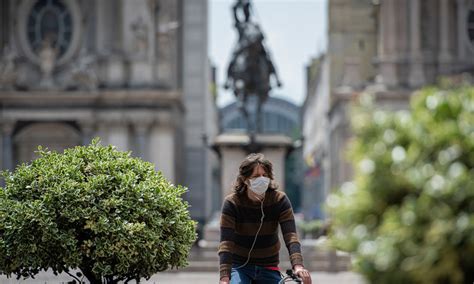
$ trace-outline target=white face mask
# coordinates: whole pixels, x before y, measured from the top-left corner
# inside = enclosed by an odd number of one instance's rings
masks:
[[[262,176],[260,177],[259,177],[252,179],[249,180],[250,184],[250,189],[255,193],[259,195],[263,195],[266,191],[267,190],[270,183],[270,179],[268,177],[264,177]]]

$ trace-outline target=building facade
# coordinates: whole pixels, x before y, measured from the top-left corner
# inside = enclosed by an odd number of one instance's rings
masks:
[[[169,180],[190,187],[186,197],[192,205],[192,216],[200,221],[206,218],[207,182],[209,153],[196,133],[212,132],[214,105],[209,89],[209,67],[207,59],[207,0],[81,0],[6,0],[0,2],[0,96],[1,150],[0,157],[2,169],[13,169],[15,165],[35,158],[35,149],[40,145],[59,151],[65,148],[89,143],[93,137],[99,136],[103,144],[110,144],[153,163]],[[197,171],[187,165],[199,163]]]
[[[318,64],[319,71],[310,76],[310,81],[317,81],[320,86],[308,90],[307,104],[305,108],[305,124],[312,124],[323,116],[329,127],[317,130],[329,139],[327,143],[321,142],[316,137],[321,134],[313,134],[309,125],[304,132],[305,139],[315,141],[304,151],[307,157],[318,156],[316,148],[326,154],[319,158],[328,172],[324,184],[325,192],[338,187],[352,178],[352,170],[345,158],[344,150],[351,136],[349,112],[350,103],[353,97],[363,92],[370,92],[375,94],[377,104],[382,108],[393,110],[407,108],[409,99],[413,91],[423,86],[435,83],[440,76],[456,74],[474,69],[474,1],[468,0],[330,0],[328,6],[329,19],[328,44],[326,58],[327,64]],[[322,80],[320,74],[328,74],[328,81]],[[329,100],[322,99],[328,92]],[[326,114],[320,113],[323,109],[328,109]]]
[[[304,169],[304,187],[303,206],[306,219],[320,219],[324,218],[324,212],[322,207],[329,190],[328,176],[329,172],[327,159],[329,146],[328,132],[329,123],[328,119],[329,105],[329,63],[326,55],[321,55],[313,59],[307,67],[307,94],[302,109],[302,132],[304,136],[303,155],[305,164]]]

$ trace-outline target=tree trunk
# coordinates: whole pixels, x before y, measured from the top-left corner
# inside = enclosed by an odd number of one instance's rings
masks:
[[[81,270],[84,275],[89,281],[92,284],[102,284],[101,277],[97,277],[93,272],[91,268],[88,268],[80,267]]]

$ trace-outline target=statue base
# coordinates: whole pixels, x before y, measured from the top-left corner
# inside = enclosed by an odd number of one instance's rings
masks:
[[[239,166],[248,154],[258,152],[264,154],[265,158],[272,162],[273,166],[274,180],[279,186],[279,190],[284,191],[285,173],[285,164],[286,156],[293,147],[293,142],[291,138],[287,136],[279,134],[255,134],[251,135],[244,133],[224,133],[216,137],[212,146],[219,156],[221,165],[221,189],[220,194],[222,200],[232,192],[233,184],[238,174]],[[214,220],[219,218],[221,212],[216,212],[214,219],[204,226],[204,239],[207,241],[218,241],[219,235],[219,220]]]

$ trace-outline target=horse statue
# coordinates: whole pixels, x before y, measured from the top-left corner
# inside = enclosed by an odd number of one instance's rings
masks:
[[[280,87],[281,83],[269,54],[266,49],[263,42],[264,36],[258,24],[250,20],[250,11],[251,7],[250,0],[238,0],[233,7],[235,26],[239,35],[238,41],[227,70],[227,79],[224,87],[227,89],[231,87],[239,103],[239,107],[247,124],[247,131],[251,133],[262,131],[262,121],[261,117],[262,111],[262,106],[268,97],[270,91],[275,85]],[[257,103],[255,117],[255,121],[251,123],[249,112],[247,106],[248,97],[253,95],[257,97]],[[272,83],[272,74],[274,80]],[[241,15],[243,12],[243,20]]]

